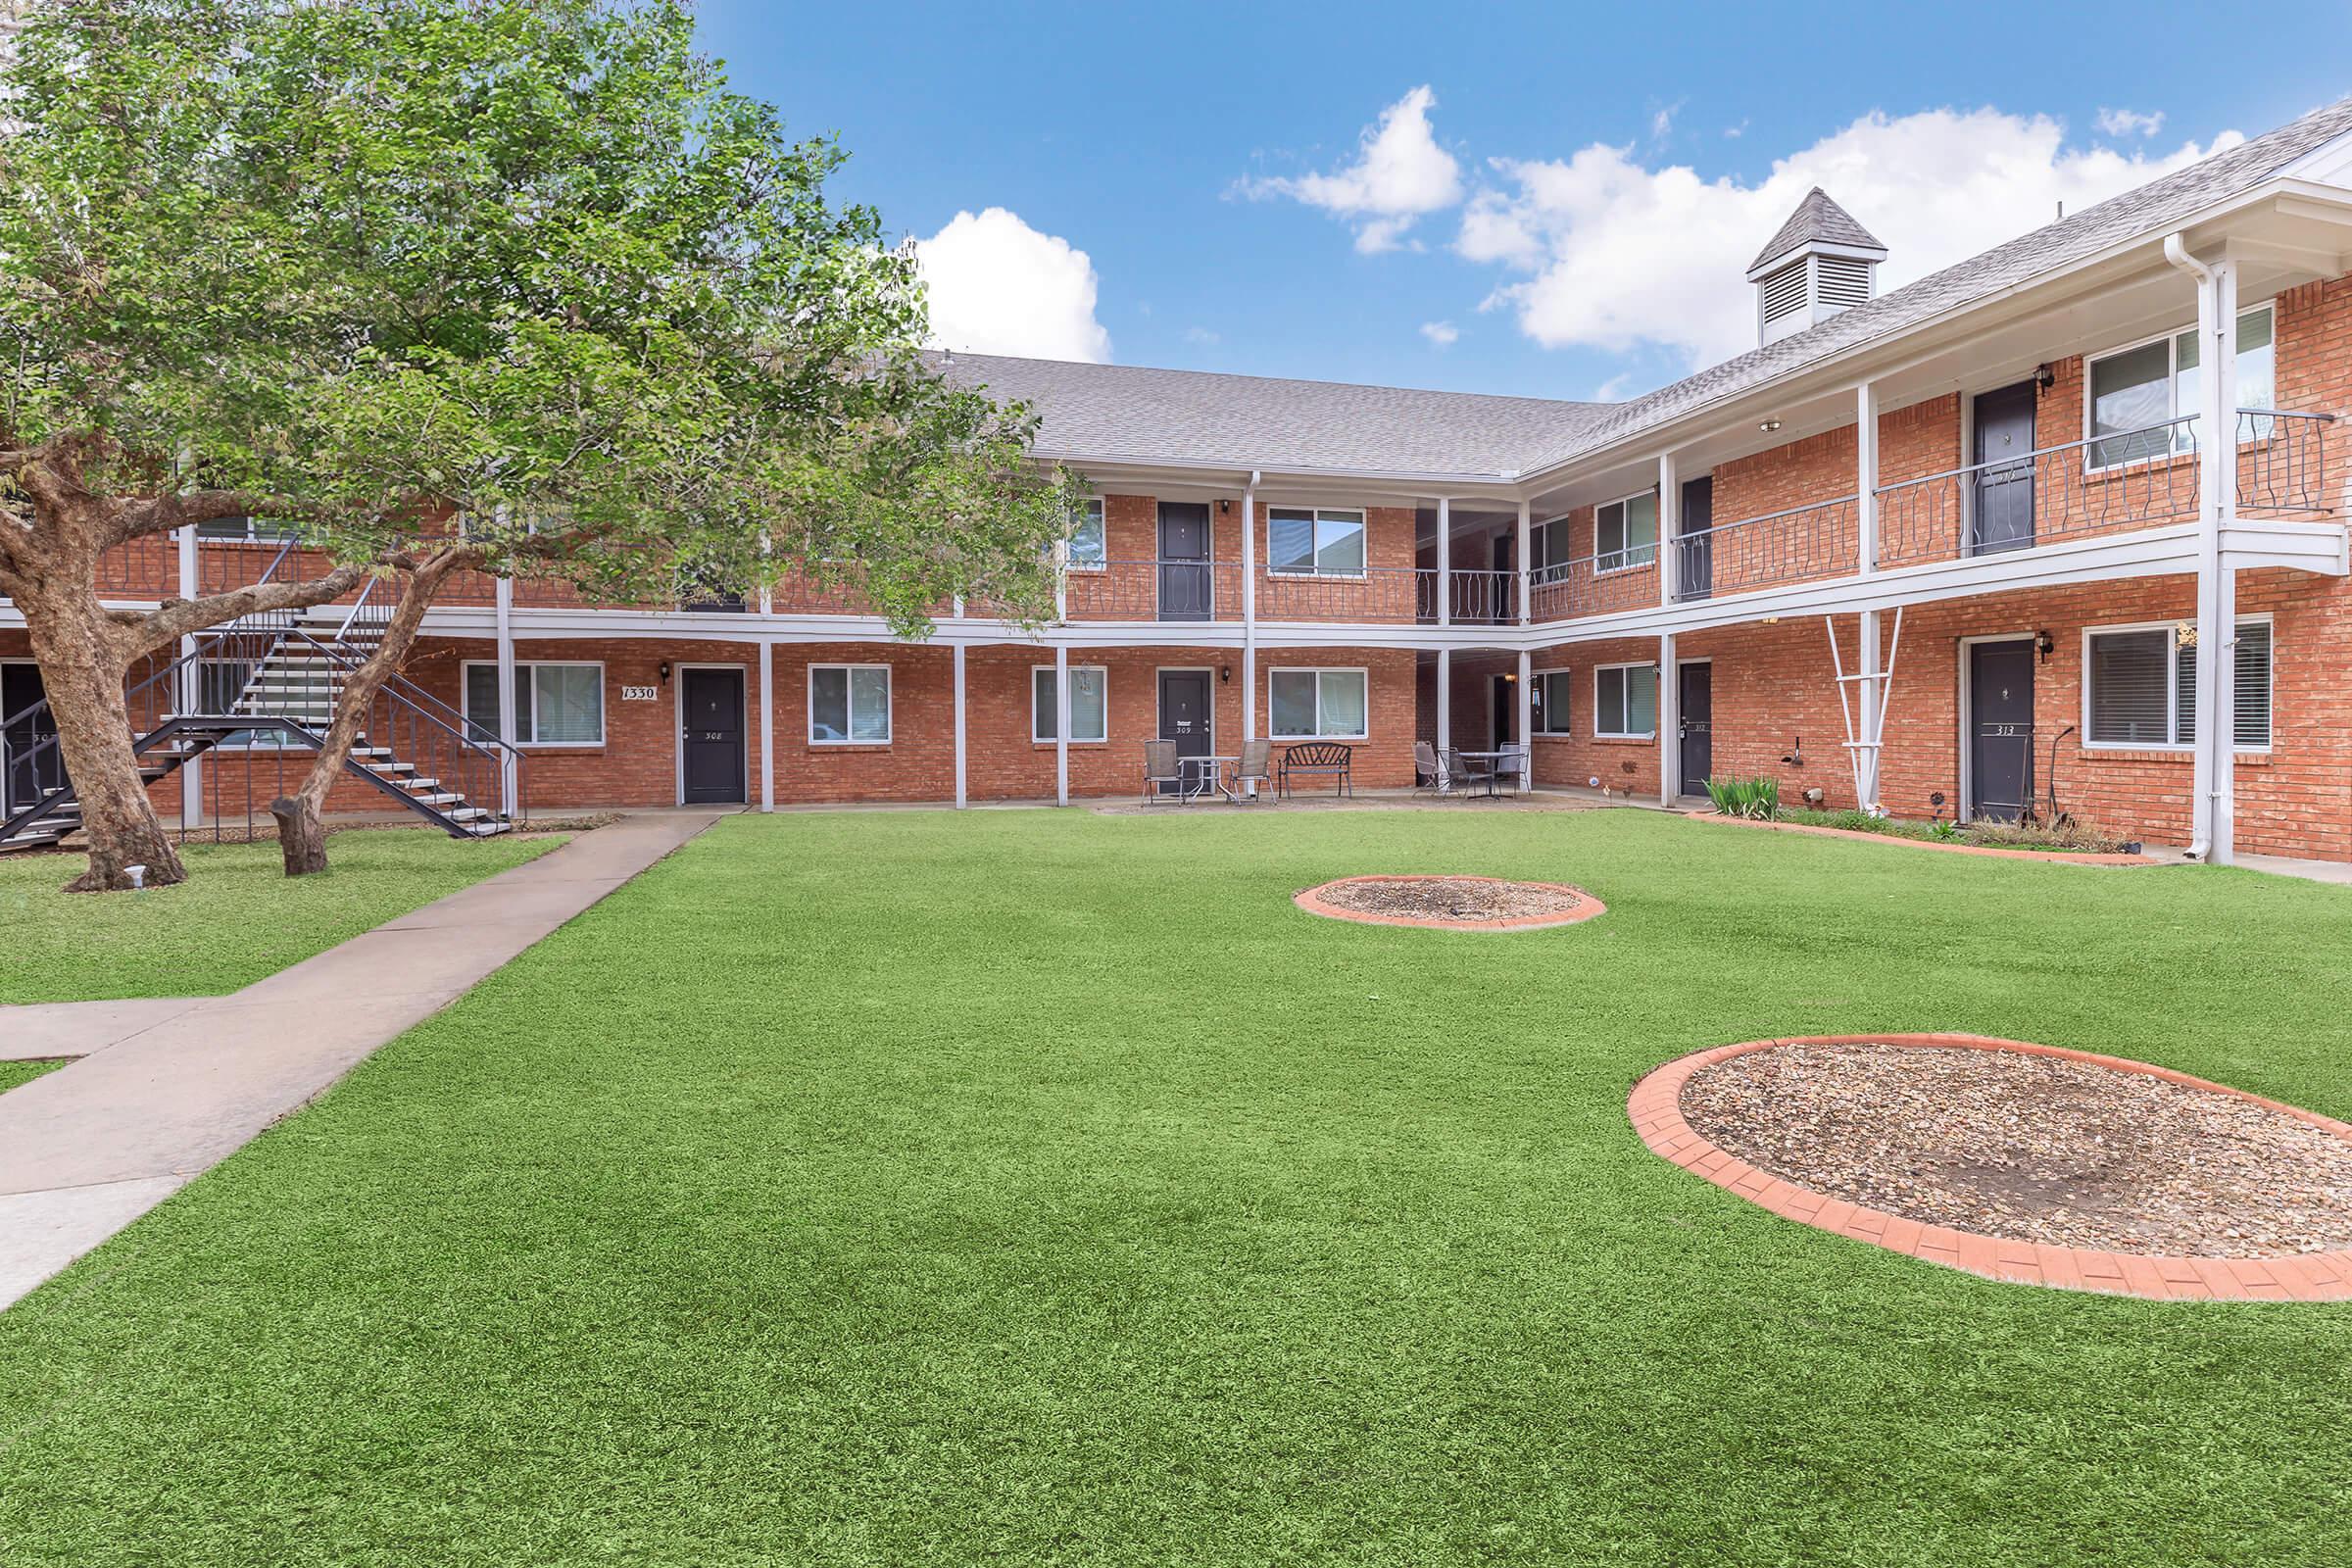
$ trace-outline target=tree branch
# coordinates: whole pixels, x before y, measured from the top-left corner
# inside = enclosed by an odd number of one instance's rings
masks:
[[[330,602],[358,585],[368,575],[365,567],[346,565],[310,581],[257,584],[194,600],[171,601],[151,612],[135,612],[122,631],[126,662],[166,647],[181,637],[246,615],[283,610],[304,609]]]

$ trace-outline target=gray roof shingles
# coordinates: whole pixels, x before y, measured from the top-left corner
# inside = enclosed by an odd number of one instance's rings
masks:
[[[2248,190],[2326,142],[2352,130],[2352,98],[1895,289],[1809,328],[1627,402],[1601,403],[1428,391],[1143,368],[959,354],[942,362],[957,376],[1002,398],[1030,402],[1044,416],[1041,450],[1048,456],[1274,470],[1510,477],[1555,466],[1865,343],[1915,325],[2141,234],[2171,226],[2209,205]]]
[[[1823,243],[1877,250],[1884,254],[1886,248],[1818,185],[1812,188],[1750,265],[1749,272],[1808,244]]]

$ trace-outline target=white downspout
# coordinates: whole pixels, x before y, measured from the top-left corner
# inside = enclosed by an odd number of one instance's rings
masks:
[[[2234,272],[2228,263],[2211,267],[2190,254],[2178,231],[2163,241],[2166,261],[2196,280],[2204,374],[2200,376],[2199,539],[2196,607],[2198,648],[2192,778],[2192,841],[2189,858],[2224,863],[2230,858],[2229,809],[2224,801],[2232,784],[2230,746],[2233,700],[2230,610],[2233,593],[2222,564],[2223,523],[2234,489]]]
[[[1244,739],[1257,739],[1257,720],[1255,708],[1256,635],[1255,594],[1256,563],[1255,490],[1262,477],[1261,470],[1252,469],[1245,485],[1243,515],[1243,547],[1244,692],[1242,703],[1244,713]]]

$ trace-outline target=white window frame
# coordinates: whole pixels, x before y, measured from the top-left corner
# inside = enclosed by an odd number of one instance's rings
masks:
[[[1069,741],[1070,746],[1107,746],[1109,729],[1107,666],[1070,664],[1067,669],[1074,676],[1090,670],[1102,676],[1103,733],[1099,737],[1085,738],[1073,733]],[[1050,664],[1035,664],[1030,667],[1031,675],[1030,691],[1032,710],[1031,742],[1038,745],[1054,745],[1055,737],[1041,732],[1037,703],[1039,674],[1054,675],[1056,666]],[[1059,707],[1058,692],[1055,706]]]
[[[1594,576],[1599,576],[1640,569],[1656,564],[1660,543],[1655,535],[1661,524],[1654,490],[1642,490],[1594,505],[1592,516]],[[1634,499],[1653,498],[1653,539],[1645,545],[1625,544],[1615,551],[1604,551],[1601,546],[1601,514],[1611,507],[1627,508]]]
[[[1369,741],[1371,733],[1371,696],[1368,666],[1327,666],[1287,665],[1270,667],[1267,672],[1266,701],[1267,734],[1269,739],[1281,743],[1300,743],[1323,742],[1361,743]],[[1321,678],[1328,674],[1354,674],[1362,680],[1364,695],[1364,728],[1361,733],[1349,734],[1322,733]],[[1316,677],[1314,710],[1317,734],[1275,734],[1273,685],[1276,675],[1311,674]]]
[[[805,694],[805,730],[809,746],[832,748],[873,748],[889,746],[895,743],[895,676],[892,665],[886,662],[824,662],[808,665]],[[845,715],[850,729],[855,730],[855,684],[846,678],[846,672],[858,669],[880,669],[885,675],[885,734],[880,738],[845,736],[840,738],[821,738],[816,734],[814,709],[814,680],[819,671],[838,670],[845,672]]]
[[[195,525],[198,545],[282,544],[299,539],[298,524],[290,519],[258,519],[249,514],[240,518],[245,525],[243,533],[204,532],[208,528],[218,530],[220,525],[232,520],[227,517],[208,519]],[[266,532],[259,525],[266,521],[271,524],[270,530]]]
[[[2124,439],[2124,434],[2100,438],[2094,430],[2094,368],[2099,364],[2162,341],[2168,345],[2166,382],[2169,408],[2179,386],[2178,340],[2197,330],[2195,321],[2168,332],[2151,334],[2083,358],[2082,427],[2085,472],[2094,475],[2121,471],[2132,467],[2166,463],[2194,454],[2173,445],[2166,451],[2101,464],[2096,461],[2098,448],[2103,441]],[[2238,321],[2257,314],[2270,317],[2275,401],[2278,347],[2276,298],[2239,308]],[[2199,414],[2201,410],[2182,411],[2175,407],[2167,418],[2180,419]],[[2234,434],[2235,413],[2231,414]],[[2176,438],[2181,427],[2175,426]]]
[[[1065,538],[1062,556],[1065,569],[1074,572],[1102,572],[1108,568],[1108,542],[1106,509],[1102,497],[1086,498],[1081,504],[1081,512],[1086,514],[1080,521],[1093,520],[1102,541],[1103,559],[1093,562],[1080,561],[1071,556],[1068,548],[1069,540]],[[1070,535],[1074,537],[1078,525],[1074,523]]]
[[[1264,537],[1266,571],[1269,576],[1350,581],[1367,580],[1370,566],[1368,512],[1364,509],[1319,508],[1269,504],[1265,509]],[[1277,512],[1309,514],[1313,538],[1311,557],[1313,564],[1305,569],[1276,565],[1272,554],[1272,534]],[[1353,524],[1363,540],[1364,568],[1354,571],[1324,570],[1320,564],[1324,543],[1322,532],[1325,522]],[[1296,523],[1296,516],[1279,519]]]
[[[2194,752],[2194,743],[2103,742],[2092,739],[2092,642],[2096,636],[2158,631],[2173,633],[2188,616],[2169,619],[2084,626],[2081,640],[2081,710],[2078,731],[2084,751],[2115,753],[2166,752],[2185,755]],[[2233,643],[2241,627],[2259,622],[2270,628],[2271,654],[2267,678],[2270,740],[2262,745],[2242,744],[2231,737],[2232,751],[2266,755],[2275,748],[2277,725],[2277,662],[2278,650],[2274,614],[2268,612],[2237,615],[2231,633]],[[2176,644],[2174,658],[2168,659],[2166,735],[2179,734],[2180,677]],[[2231,675],[2234,693],[2235,663],[2233,656]]]
[[[1629,740],[1653,740],[1657,737],[1655,727],[1642,732],[1603,730],[1600,726],[1602,718],[1602,706],[1600,696],[1600,681],[1603,671],[1626,671],[1645,669],[1652,671],[1654,677],[1659,667],[1655,662],[1634,662],[1597,664],[1593,670],[1592,700],[1592,735],[1596,739]],[[1656,693],[1653,687],[1653,715],[1657,707]]]
[[[1531,525],[1530,552],[1533,559],[1529,564],[1531,584],[1540,585],[1562,580],[1569,575],[1574,559],[1568,552],[1573,543],[1570,515],[1565,514]],[[1556,528],[1563,543],[1557,558],[1545,562]],[[1598,508],[1594,513],[1596,528]]]
[[[514,660],[515,674],[541,667],[583,667],[596,669],[600,697],[598,737],[591,741],[542,741],[516,736],[514,745],[535,750],[596,750],[608,745],[611,721],[605,662],[601,661],[554,659]],[[461,713],[470,740],[476,727],[470,710],[470,670],[476,667],[498,668],[496,660],[463,660],[460,680]],[[495,725],[479,726],[495,740],[498,731]],[[536,726],[536,695],[534,686],[534,730]],[[512,701],[512,691],[504,693],[504,701]]]
[[[1533,731],[1533,738],[1548,738],[1573,739],[1575,734],[1573,726],[1573,670],[1571,666],[1554,666],[1531,670],[1530,678],[1537,690],[1549,693],[1551,677],[1567,677],[1571,699],[1567,705],[1569,723],[1564,727],[1550,728],[1551,708],[1547,697],[1543,706],[1543,717],[1546,727]]]

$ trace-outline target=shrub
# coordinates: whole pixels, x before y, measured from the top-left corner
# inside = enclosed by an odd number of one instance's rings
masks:
[[[1706,791],[1718,814],[1763,820],[1775,819],[1780,813],[1778,777],[1760,776],[1744,779],[1734,776],[1710,777],[1705,784]]]

